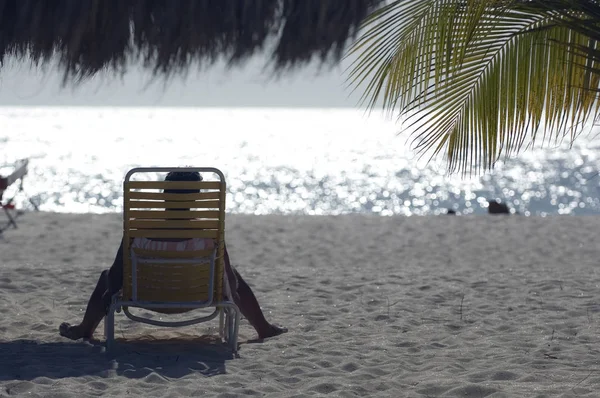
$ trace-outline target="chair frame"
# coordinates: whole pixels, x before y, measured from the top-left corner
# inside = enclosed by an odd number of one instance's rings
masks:
[[[0,206],[4,212],[8,220],[5,224],[0,225],[0,236],[2,235],[3,231],[11,227],[17,229],[17,219],[22,213],[22,211],[17,211],[14,215],[9,211],[14,209],[14,201],[17,194],[24,192],[24,179],[28,172],[29,159],[20,159],[14,163],[14,171],[9,175],[5,177],[0,176]],[[16,183],[17,180],[21,180],[17,190],[13,197],[6,200],[3,199],[4,193],[12,184]],[[36,203],[31,198],[27,199],[37,212],[39,209]]]
[[[124,272],[124,289],[127,282],[125,275],[127,266],[131,266],[131,291],[132,299],[123,299],[123,290],[113,295],[105,320],[106,352],[113,351],[115,344],[114,334],[115,318],[115,312],[123,311],[126,316],[133,321],[164,327],[179,327],[197,324],[212,320],[219,316],[219,334],[228,344],[234,353],[238,351],[237,343],[240,318],[240,310],[233,301],[223,298],[222,289],[216,289],[222,297],[215,297],[215,282],[224,277],[224,234],[225,196],[226,188],[224,175],[220,170],[210,167],[191,167],[187,168],[169,167],[142,167],[131,169],[127,174],[124,181],[124,232],[123,236]],[[208,173],[214,173],[219,176],[219,224],[217,242],[207,262],[209,267],[208,299],[201,301],[171,301],[165,302],[137,300],[137,279],[136,272],[138,264],[142,265],[146,262],[157,263],[182,264],[198,262],[198,258],[165,259],[155,258],[148,260],[139,259],[132,261],[134,257],[134,249],[130,247],[133,238],[130,236],[128,223],[130,219],[128,204],[130,189],[131,177],[137,173],[171,172],[176,171]],[[134,315],[129,311],[128,307],[134,307],[150,310],[172,309],[193,310],[204,308],[213,307],[214,311],[209,315],[182,321],[171,322],[155,320]]]

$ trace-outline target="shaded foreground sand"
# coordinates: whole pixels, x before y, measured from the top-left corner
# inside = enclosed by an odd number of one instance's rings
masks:
[[[76,215],[37,213],[21,217],[19,230],[8,230],[0,241],[0,396],[183,396],[242,396],[300,397],[327,394],[332,396],[485,397],[600,396],[600,247],[597,243],[600,217],[567,217],[529,218],[514,216],[380,218],[372,216],[306,217],[302,216],[227,216],[227,237],[232,259],[256,293],[269,319],[289,327],[290,333],[258,343],[253,329],[244,320],[240,332],[241,349],[236,359],[223,346],[210,340],[217,322],[183,329],[154,329],[134,324],[118,314],[115,333],[121,337],[118,356],[108,359],[100,342],[73,342],[60,337],[56,331],[61,321],[78,321],[100,271],[112,262],[121,227],[119,215]]]

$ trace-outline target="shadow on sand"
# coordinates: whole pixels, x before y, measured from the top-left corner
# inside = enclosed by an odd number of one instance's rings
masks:
[[[181,336],[167,339],[154,339],[147,337],[124,339],[116,339],[117,345],[112,356],[105,355],[104,344],[98,341],[82,342],[39,342],[31,340],[0,341],[0,381],[9,380],[30,380],[40,377],[55,379],[88,375],[110,376],[116,374],[135,379],[149,377],[180,378],[192,373],[212,376],[226,373],[225,361],[235,358],[230,349],[214,336]]]

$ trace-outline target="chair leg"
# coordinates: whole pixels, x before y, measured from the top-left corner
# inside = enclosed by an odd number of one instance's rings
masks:
[[[233,352],[237,354],[238,348],[238,337],[239,327],[241,315],[239,310],[237,307],[233,307],[235,308],[232,308],[233,317],[232,322],[233,323],[232,328],[232,332],[230,337],[231,341],[231,347]]]
[[[7,228],[11,226],[11,225],[16,229],[18,228],[16,222],[15,218],[12,215],[9,210],[9,204],[5,204],[7,205],[2,205],[2,207],[8,219],[8,222],[5,228]]]
[[[108,314],[106,316],[104,320],[106,345],[106,352],[109,353],[114,349],[114,342],[115,344],[114,335],[114,316],[115,308],[112,303],[109,308]]]
[[[227,342],[232,351],[235,353],[237,352],[237,348],[239,325],[241,316],[239,310],[235,307],[229,307],[226,311],[227,317],[226,324],[227,338]]]
[[[228,338],[227,342],[229,347],[233,352],[233,344],[232,344],[234,339],[233,332],[233,323],[234,321],[233,312],[232,308],[227,308],[227,319],[226,326]]]
[[[225,326],[224,319],[225,313],[223,308],[221,307],[219,310],[219,336],[222,338],[226,337],[225,336]]]
[[[228,344],[231,338],[229,326],[230,319],[229,308],[225,307],[224,309],[223,307],[224,317],[224,339]]]
[[[226,338],[226,342],[230,347],[231,343],[231,315],[230,308],[227,308],[225,312],[226,314],[225,328],[227,339]]]

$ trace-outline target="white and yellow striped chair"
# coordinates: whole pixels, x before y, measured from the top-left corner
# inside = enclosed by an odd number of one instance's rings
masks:
[[[114,343],[114,314],[122,309],[126,316],[132,320],[158,326],[176,327],[186,326],[208,321],[220,316],[220,332],[233,351],[237,351],[237,337],[240,318],[240,312],[234,302],[227,298],[228,285],[224,273],[224,227],[226,186],[223,172],[214,168],[135,168],[128,172],[124,181],[123,290],[113,297],[105,322],[105,331],[107,350],[111,350]],[[214,311],[209,315],[176,322],[160,321],[133,315],[128,307],[136,307],[167,314],[186,312],[201,308],[213,307]],[[157,181],[139,180],[139,176],[174,171],[197,172],[218,176],[214,181]],[[163,193],[165,189],[201,190],[199,193]],[[182,242],[173,241],[187,239]]]

